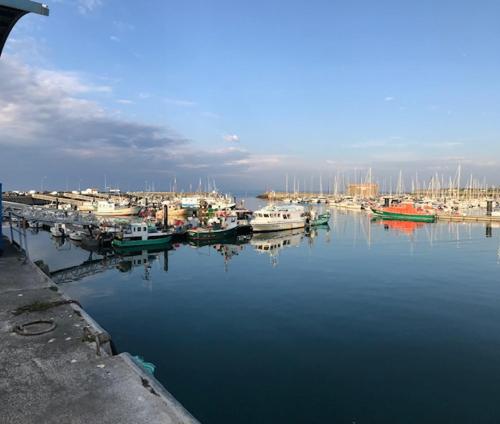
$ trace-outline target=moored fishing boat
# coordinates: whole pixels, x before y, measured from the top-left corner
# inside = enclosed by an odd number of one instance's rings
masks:
[[[225,212],[218,212],[216,216],[208,220],[207,225],[203,226],[197,226],[187,230],[187,235],[190,240],[220,240],[226,238],[235,236],[238,228],[237,216],[232,214],[231,215]]]
[[[326,212],[321,214],[311,213],[311,218],[310,225],[312,226],[316,226],[328,224],[329,221],[331,216],[330,212]]]
[[[436,214],[434,211],[421,208],[415,207],[413,203],[404,203],[402,204],[378,208],[372,207],[371,209],[374,215],[383,219],[392,220],[401,220],[421,222],[435,222],[436,218]]]
[[[276,231],[283,230],[288,230],[305,227],[309,223],[309,219],[306,215],[304,207],[296,205],[269,205],[253,213],[254,217],[251,221],[252,228],[254,232]]]
[[[169,231],[162,231],[150,226],[146,222],[132,223],[125,229],[116,235],[111,245],[116,248],[131,248],[140,246],[143,247],[163,246],[168,245],[171,241],[173,233]]]
[[[106,201],[98,201],[97,208],[94,213],[99,216],[128,216],[137,215],[142,208],[138,206],[122,205],[116,205],[115,203]]]

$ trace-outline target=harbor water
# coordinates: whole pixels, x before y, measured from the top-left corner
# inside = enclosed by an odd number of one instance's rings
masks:
[[[168,251],[138,252],[118,257],[93,255],[69,241],[55,242],[48,232],[29,233],[30,258],[44,260],[65,293],[77,301],[111,334],[117,349],[135,354],[156,365],[155,376],[201,423],[359,423],[500,423],[500,229],[477,223],[447,223],[424,224],[372,221],[366,213],[332,210],[331,224],[313,230],[260,234],[221,244],[200,246],[176,243]],[[247,206],[255,209],[257,200],[249,198]]]

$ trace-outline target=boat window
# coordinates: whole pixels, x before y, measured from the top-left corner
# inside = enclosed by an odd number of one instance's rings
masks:
[[[264,214],[264,217],[269,218],[269,214]]]

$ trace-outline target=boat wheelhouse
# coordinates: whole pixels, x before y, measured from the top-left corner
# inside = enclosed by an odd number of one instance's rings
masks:
[[[276,231],[283,230],[288,230],[305,227],[308,222],[308,218],[303,206],[293,205],[269,205],[253,213],[255,214],[251,222],[252,228],[254,232]]]

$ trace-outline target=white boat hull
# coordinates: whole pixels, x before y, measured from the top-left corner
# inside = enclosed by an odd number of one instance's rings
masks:
[[[290,230],[300,228],[305,228],[305,221],[289,221],[287,222],[283,222],[261,223],[252,223],[252,228],[254,232],[262,232],[273,231]]]
[[[139,212],[141,208],[139,207],[130,207],[126,208],[118,208],[113,210],[105,211],[101,211],[97,210],[94,215],[103,216],[126,216],[137,215]]]
[[[74,241],[82,241],[84,237],[84,234],[80,232],[74,232],[69,234],[69,238]]]

